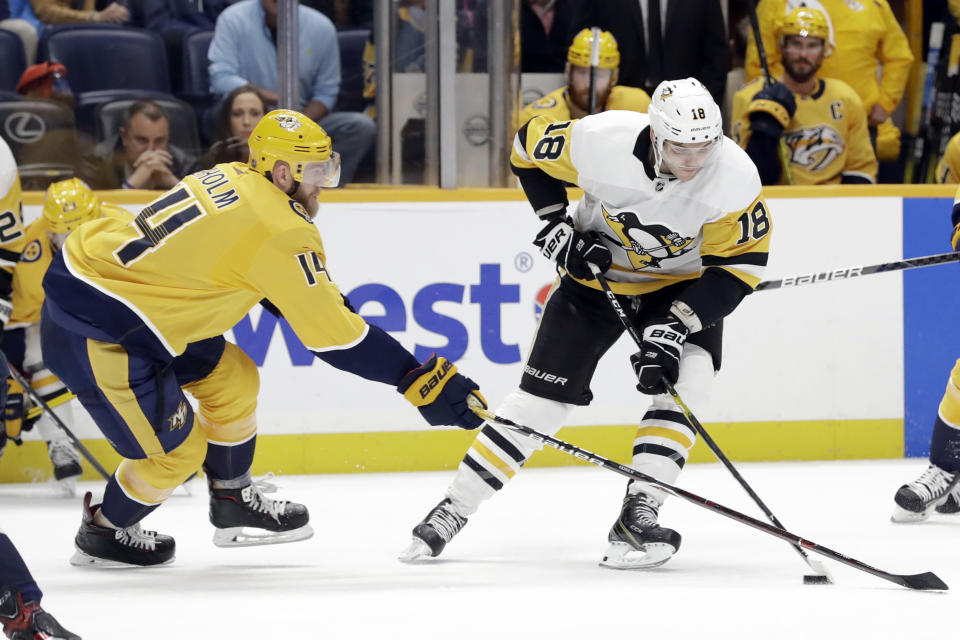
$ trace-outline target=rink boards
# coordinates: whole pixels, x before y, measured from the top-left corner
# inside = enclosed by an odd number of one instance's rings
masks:
[[[960,266],[949,265],[755,293],[726,321],[723,363],[709,407],[692,407],[731,459],[754,460],[887,458],[925,455],[933,418],[952,364],[960,354],[960,339],[952,329],[959,300]],[[329,273],[362,315],[389,332],[422,360],[434,352],[455,359],[461,370],[477,381],[494,407],[518,382],[543,297],[555,274],[530,243],[539,226],[519,190],[350,189],[329,193],[316,220],[327,251]],[[459,430],[429,428],[395,390],[333,370],[306,351],[286,324],[255,308],[229,335],[260,365],[259,441],[255,472],[305,473],[442,469],[455,467],[473,435]],[[774,188],[766,192],[774,224],[768,279],[949,251],[951,188],[929,186]],[[635,346],[625,336],[602,361],[593,382],[594,404],[575,410],[561,436],[620,460],[628,458],[635,428],[647,400],[635,390],[628,358]],[[0,469],[0,481],[44,477],[49,466],[39,442],[8,448]],[[110,460],[109,447],[89,421],[79,420],[76,428],[98,454]],[[137,211],[152,198],[147,192],[104,193],[105,197]],[[535,456],[529,464],[570,464],[572,459],[550,450]],[[25,218],[39,215],[40,193],[25,195]],[[691,460],[712,460],[710,452],[697,444]]]

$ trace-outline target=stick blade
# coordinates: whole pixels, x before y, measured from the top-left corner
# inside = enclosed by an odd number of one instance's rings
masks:
[[[903,586],[913,589],[922,590],[949,590],[949,587],[937,576],[932,571],[919,574],[897,576],[901,579],[896,581]]]

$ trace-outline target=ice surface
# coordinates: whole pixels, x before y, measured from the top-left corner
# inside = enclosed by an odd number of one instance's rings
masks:
[[[598,568],[608,529],[618,512],[625,479],[599,468],[526,469],[477,513],[439,559],[426,565],[404,565],[395,558],[409,541],[411,528],[438,502],[453,473],[369,474],[278,478],[279,495],[308,504],[317,535],[304,543],[224,550],[212,546],[204,482],[194,480],[192,498],[180,490],[143,524],[176,537],[178,548],[176,563],[164,568],[93,570],[68,566],[80,514],[80,499],[55,498],[47,485],[0,485],[0,525],[17,544],[45,592],[44,606],[86,640],[201,638],[419,638],[460,640],[467,638],[640,638],[943,638],[956,636],[960,566],[960,516],[934,516],[926,524],[898,525],[888,522],[896,487],[920,474],[927,462],[916,460],[737,464],[741,472],[789,531],[894,574],[933,571],[955,590],[947,593],[914,592],[823,558],[837,582],[831,586],[804,586],[801,579],[809,569],[786,543],[674,497],[661,511],[661,521],[683,533],[682,550],[664,567],[646,572],[620,572]],[[762,514],[719,464],[687,466],[678,485],[763,520]],[[80,487],[102,492],[101,484],[87,483]]]

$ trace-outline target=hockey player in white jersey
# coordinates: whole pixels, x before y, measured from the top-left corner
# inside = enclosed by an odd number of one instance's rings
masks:
[[[655,91],[647,114],[613,110],[578,120],[555,122],[537,116],[516,134],[510,163],[532,206],[545,225],[533,242],[543,255],[557,264],[558,278],[547,299],[519,385],[498,407],[497,415],[549,434],[556,433],[574,407],[591,403],[590,382],[599,360],[624,331],[587,263],[598,266],[643,334],[643,346],[631,359],[641,392],[653,396],[633,443],[633,467],[668,484],[676,481],[697,435],[666,391],[661,379],[668,379],[692,409],[701,413],[721,358],[722,321],[760,281],[765,267],[772,227],[755,165],[735,143],[723,137],[720,111],[701,82],[690,79],[662,82]],[[510,480],[539,445],[524,436],[488,422],[473,442],[443,500],[413,529],[413,541],[400,557],[407,562],[438,555],[479,507]],[[667,561],[680,547],[681,534],[658,524],[658,512],[666,494],[657,488],[632,480],[608,537],[609,546],[600,564],[622,569],[655,567]],[[586,194],[571,217],[564,183],[580,185]]]

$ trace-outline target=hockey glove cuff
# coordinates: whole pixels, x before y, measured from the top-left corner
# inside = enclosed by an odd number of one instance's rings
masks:
[[[672,313],[663,318],[657,319],[643,329],[641,350],[631,356],[631,362],[638,379],[637,389],[644,394],[658,395],[667,392],[662,380],[665,379],[673,385],[678,380],[681,354],[689,331],[686,325]]]
[[[784,128],[788,126],[795,113],[797,108],[795,96],[783,83],[776,82],[762,89],[754,96],[747,109],[748,117],[753,120],[753,113],[766,113],[774,117]]]
[[[960,251],[960,224],[957,224],[954,228],[951,238],[951,244],[955,252],[956,251]]]
[[[612,255],[599,234],[595,231],[581,232],[574,229],[564,219],[557,219],[548,223],[538,234],[533,243],[540,249],[542,254],[564,268],[572,277],[583,280],[591,280],[595,278],[587,263],[595,264],[601,272],[607,271],[612,263]]]
[[[21,434],[25,412],[25,405],[24,390],[17,380],[11,377],[6,382],[8,386],[7,401],[4,410],[3,418],[5,423],[5,436],[18,445],[22,445]]]
[[[488,404],[478,390],[479,386],[469,378],[457,372],[456,366],[445,358],[433,356],[429,360],[405,375],[397,386],[399,392],[418,409],[426,421],[433,426],[451,425],[466,429],[475,429],[483,424],[483,420],[474,414],[467,404],[467,399],[472,393],[486,409]]]

